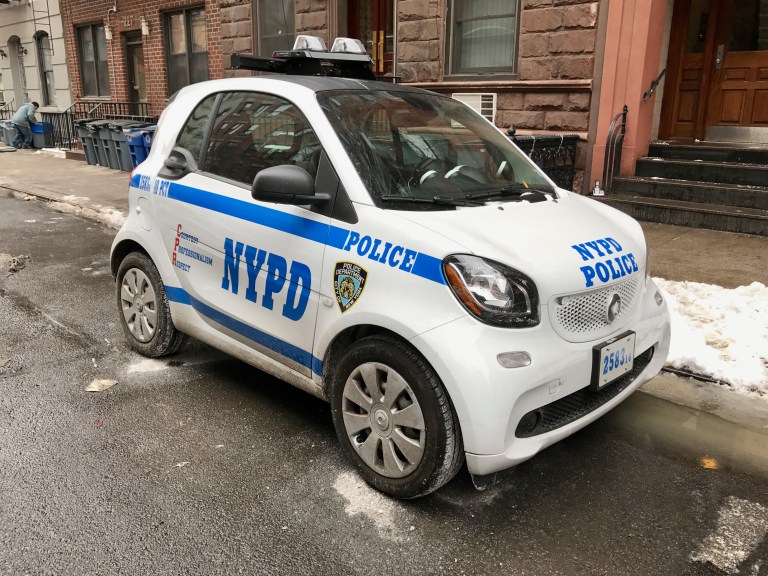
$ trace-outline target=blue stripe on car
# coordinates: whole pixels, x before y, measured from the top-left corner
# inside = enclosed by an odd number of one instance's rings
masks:
[[[246,324],[215,309],[196,299],[183,289],[178,287],[164,286],[169,301],[189,305],[199,313],[240,335],[310,369],[317,375],[322,375],[323,361],[315,357],[309,352]]]
[[[244,220],[335,248],[343,250],[349,236],[350,230],[294,215],[266,206],[229,197],[173,182],[171,182],[168,191],[168,198]],[[445,284],[442,269],[442,261],[428,254],[418,253],[411,270],[404,271],[440,284]],[[130,182],[132,187],[139,187],[141,175],[135,172]]]

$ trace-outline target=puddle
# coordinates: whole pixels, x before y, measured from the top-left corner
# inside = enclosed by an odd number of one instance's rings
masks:
[[[768,479],[768,421],[760,425],[742,425],[726,420],[715,415],[639,392],[634,394],[618,407],[602,418],[600,422],[625,435],[630,442],[651,445],[659,450],[673,454],[694,462],[706,469],[724,469]]]

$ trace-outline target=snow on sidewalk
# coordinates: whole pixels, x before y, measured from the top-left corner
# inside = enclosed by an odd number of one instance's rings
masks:
[[[655,278],[656,282],[666,297],[671,317],[672,340],[667,365],[710,377],[728,384],[737,392],[759,395],[768,400],[768,287],[758,282],[732,289],[728,289],[713,285],[686,281],[678,282]]]

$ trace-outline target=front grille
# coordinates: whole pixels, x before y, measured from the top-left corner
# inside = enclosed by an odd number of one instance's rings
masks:
[[[552,431],[575,421],[600,407],[615,397],[629,386],[649,364],[653,356],[654,349],[650,348],[635,358],[633,369],[599,391],[591,391],[588,386],[560,399],[528,413],[522,417],[514,435],[519,438],[528,438]],[[532,430],[523,424],[526,420],[531,421],[535,418],[537,423]]]
[[[622,282],[595,290],[552,298],[549,306],[552,325],[558,334],[569,342],[584,342],[600,339],[617,330],[625,319],[635,310],[643,279],[642,274],[635,274]],[[611,323],[607,319],[608,306],[616,293],[621,299],[621,311]]]

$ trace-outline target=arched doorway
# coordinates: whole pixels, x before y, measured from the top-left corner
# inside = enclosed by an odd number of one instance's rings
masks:
[[[17,108],[27,101],[28,97],[28,93],[24,68],[24,58],[26,51],[21,42],[19,37],[14,35],[9,38],[7,46],[13,82],[14,100],[14,107]]]

